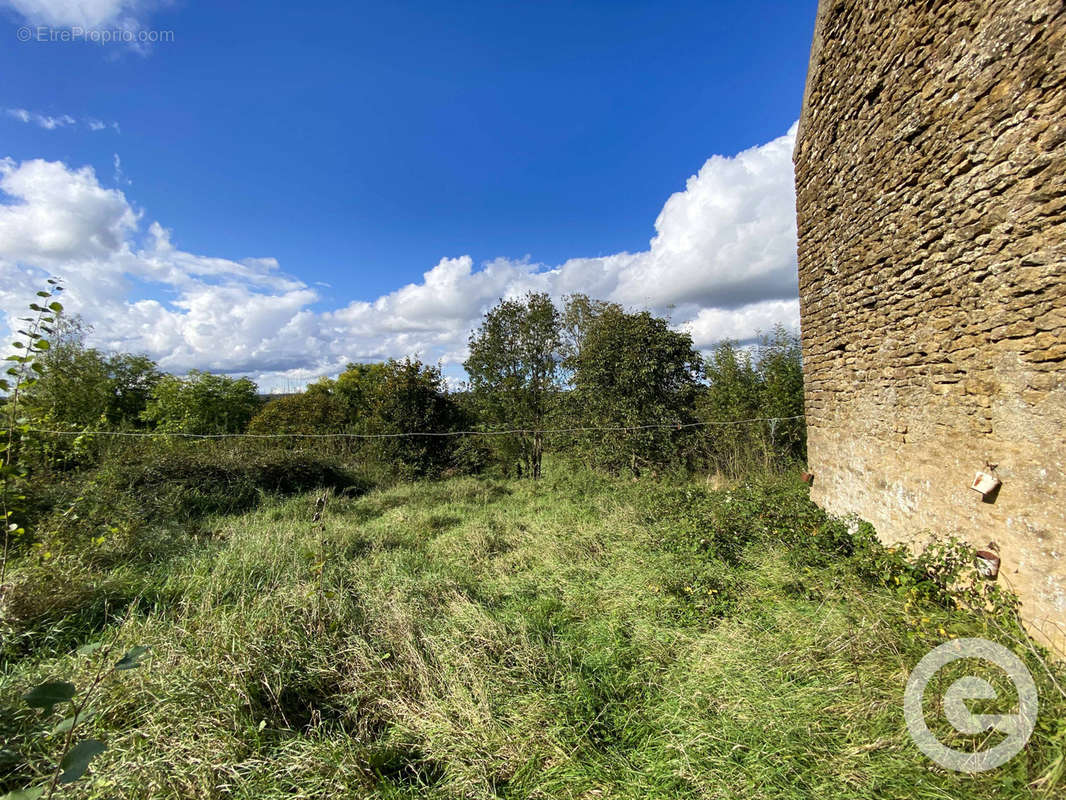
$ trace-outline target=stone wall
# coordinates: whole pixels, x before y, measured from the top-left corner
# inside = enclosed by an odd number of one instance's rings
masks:
[[[1060,0],[821,0],[795,153],[802,328],[813,499],[835,513],[854,512],[872,522],[885,541],[921,541],[929,535],[961,535],[978,547],[996,542],[1003,562],[999,578],[1021,594],[1025,618],[1047,643],[1066,647],[1066,76],[1066,4]],[[995,465],[1003,486],[992,503],[968,487],[986,461]]]

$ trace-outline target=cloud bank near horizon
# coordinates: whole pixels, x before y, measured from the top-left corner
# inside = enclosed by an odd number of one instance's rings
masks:
[[[0,159],[0,299],[10,324],[47,274],[61,274],[68,288],[64,304],[95,327],[93,344],[104,349],[146,353],[167,370],[183,374],[192,368],[252,376],[266,390],[297,385],[343,369],[345,363],[411,355],[443,364],[455,375],[466,354],[467,336],[485,311],[500,299],[542,290],[557,298],[576,292],[667,315],[703,349],[725,338],[746,341],[778,324],[798,329],[795,205],[791,156],[796,130],[795,123],[785,135],[732,156],[713,156],[662,206],[648,250],[591,258],[572,258],[557,266],[501,257],[476,266],[469,255],[443,258],[417,281],[370,301],[357,300],[324,312],[311,308],[323,299],[319,289],[289,274],[272,258],[227,259],[182,251],[159,221],[147,222],[121,189],[104,187],[93,169],[42,160]]]

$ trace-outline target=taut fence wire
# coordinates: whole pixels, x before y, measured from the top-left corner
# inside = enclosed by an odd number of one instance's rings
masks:
[[[280,433],[262,434],[238,433],[199,434],[151,431],[59,430],[31,427],[22,429],[28,432],[53,435],[74,436],[90,435],[98,436],[153,438],[218,439],[383,439],[418,437],[490,436],[524,434],[554,434],[596,432],[626,433],[644,430],[667,429],[678,430],[697,427],[719,427],[761,422],[768,422],[775,427],[778,422],[802,419],[806,416],[801,414],[787,417],[765,417],[723,421],[706,421],[683,423],[661,423],[634,425],[604,426],[587,426],[543,429],[521,428],[498,430],[423,431],[373,434],[336,432],[330,433]]]

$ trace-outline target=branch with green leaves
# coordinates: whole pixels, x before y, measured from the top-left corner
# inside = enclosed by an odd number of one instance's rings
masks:
[[[21,394],[35,383],[43,368],[38,357],[49,350],[51,346],[48,336],[52,334],[57,317],[64,307],[52,298],[64,290],[57,278],[48,278],[48,289],[36,292],[42,302],[33,302],[28,305],[34,316],[20,318],[27,326],[16,330],[19,338],[11,344],[15,352],[4,359],[11,363],[0,380],[0,391],[7,395],[4,407],[6,414],[6,438],[0,445],[0,522],[3,526],[3,548],[0,557],[0,593],[3,589],[12,538],[24,534],[24,527],[16,520],[25,502],[24,486],[28,478],[27,470],[18,458],[18,447],[21,436],[29,427],[28,421],[19,418],[19,403]]]
[[[22,697],[27,705],[41,710],[41,719],[49,717],[58,706],[68,705],[68,714],[48,731],[48,736],[63,736],[62,750],[47,781],[39,785],[11,792],[3,796],[0,800],[50,800],[59,786],[75,782],[85,774],[92,759],[106,750],[106,744],[95,738],[75,739],[78,727],[95,716],[89,705],[105,678],[115,673],[137,668],[149,648],[142,646],[134,647],[116,662],[112,663],[110,657],[114,645],[110,645],[103,652],[93,679],[80,695],[74,683],[63,681],[49,681],[36,686]],[[77,652],[82,655],[91,655],[101,648],[101,642],[81,646]]]

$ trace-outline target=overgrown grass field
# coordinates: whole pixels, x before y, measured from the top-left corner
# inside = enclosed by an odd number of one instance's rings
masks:
[[[160,533],[158,551],[139,554],[136,569],[115,555],[74,559],[69,579],[89,585],[77,602],[49,606],[45,597],[8,635],[0,694],[0,792],[40,782],[62,742],[46,733],[55,721],[19,701],[28,688],[50,678],[89,683],[99,655],[76,655],[76,646],[92,641],[152,647],[143,667],[106,678],[85,731],[109,743],[86,777],[56,794],[74,798],[847,798],[997,798],[1062,796],[1066,719],[1062,672],[1052,673],[1002,616],[959,609],[938,593],[936,574],[877,547],[867,529],[829,519],[807,501],[805,487],[793,480],[711,487],[706,481],[623,480],[553,467],[541,482],[468,477],[328,495],[319,520],[312,523],[319,491],[271,500],[243,514],[209,517],[206,524]],[[1040,720],[1027,749],[1001,769],[974,776],[941,771],[912,745],[904,724],[901,701],[908,672],[929,649],[951,637],[978,635],[1005,642],[1026,659],[1041,692]],[[40,552],[23,556],[11,580],[23,586],[44,568]],[[95,593],[86,573],[110,590]]]

